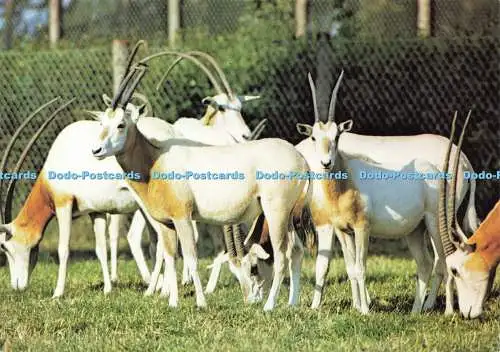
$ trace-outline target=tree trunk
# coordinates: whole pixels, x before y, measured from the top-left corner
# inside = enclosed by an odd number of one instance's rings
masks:
[[[61,0],[50,0],[49,7],[50,18],[49,21],[49,38],[51,47],[53,48],[57,47],[57,44],[61,36]]]
[[[177,32],[180,27],[180,7],[179,0],[168,0],[168,33],[169,43],[171,47],[174,47],[176,42],[177,36]]]
[[[116,94],[120,85],[121,80],[124,78],[128,55],[129,55],[129,46],[127,40],[113,40],[112,45],[112,55],[113,77],[113,94]]]
[[[297,38],[301,37],[305,35],[307,29],[308,19],[308,1],[306,0],[296,0],[295,7],[295,20],[296,28],[295,37]]]
[[[14,29],[14,16],[15,4],[14,0],[5,0],[5,15],[4,19],[5,23],[4,38],[4,50],[8,50],[12,48],[13,35]]]
[[[418,6],[417,23],[418,35],[423,38],[430,37],[431,33],[431,0],[418,0]]]

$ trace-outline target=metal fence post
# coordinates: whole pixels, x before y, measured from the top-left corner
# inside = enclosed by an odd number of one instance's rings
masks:
[[[120,82],[124,76],[127,63],[127,59],[129,54],[129,45],[128,41],[115,39],[112,43],[112,56],[113,78],[113,94],[116,94],[120,84]]]

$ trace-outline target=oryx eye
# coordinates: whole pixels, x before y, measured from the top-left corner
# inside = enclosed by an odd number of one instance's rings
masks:
[[[316,141],[316,138],[312,136],[311,139],[313,142]]]
[[[124,129],[125,127],[125,123],[121,123],[116,127],[119,129]]]
[[[452,268],[451,271],[452,275],[455,277],[460,277],[460,274],[459,274],[457,269],[456,268]]]
[[[7,249],[3,243],[1,244],[0,245],[0,251],[5,252],[7,252]]]

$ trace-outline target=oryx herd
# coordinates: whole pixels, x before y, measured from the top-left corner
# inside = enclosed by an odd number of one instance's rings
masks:
[[[86,213],[91,217],[96,238],[96,253],[102,268],[105,294],[110,292],[117,277],[117,245],[120,225],[127,214],[135,213],[127,237],[133,255],[149,295],[159,290],[173,308],[178,305],[178,285],[175,261],[180,243],[184,266],[182,283],[194,285],[197,306],[206,307],[205,295],[214,291],[222,265],[226,262],[240,284],[245,302],[259,302],[267,295],[264,310],[273,310],[288,266],[290,277],[289,305],[299,304],[301,268],[305,244],[317,242],[316,279],[312,308],[320,306],[335,235],[340,242],[352,291],[352,305],[363,314],[368,314],[371,300],[365,281],[369,237],[396,239],[405,238],[417,266],[417,280],[413,313],[434,308],[441,283],[445,280],[446,314],[453,314],[454,286],[457,293],[460,312],[466,319],[480,316],[500,261],[500,200],[481,224],[475,210],[475,181],[460,176],[475,170],[461,148],[471,113],[467,116],[457,144],[453,145],[457,116],[455,112],[450,138],[431,134],[408,136],[368,136],[351,133],[354,121],[335,122],[335,107],[344,72],[340,74],[332,93],[327,119],[319,115],[313,78],[309,74],[314,110],[314,125],[297,124],[297,132],[307,137],[295,146],[280,138],[258,139],[266,123],[264,118],[252,132],[241,115],[242,104],[260,97],[235,95],[217,61],[207,53],[196,51],[185,52],[165,51],[133,63],[142,40],[133,50],[117,93],[111,98],[103,93],[103,111],[87,111],[95,120],[82,120],[66,126],[55,139],[32,189],[17,216],[11,216],[15,179],[9,183],[5,197],[1,196],[0,250],[7,256],[12,288],[25,290],[37,259],[39,244],[48,221],[56,215],[59,231],[59,269],[54,298],[64,294],[72,220]],[[207,76],[218,95],[202,100],[207,109],[201,118],[179,118],[172,124],[150,115],[147,98],[135,91],[148,70],[149,61],[168,55],[176,58],[162,79],[183,59],[195,63]],[[198,268],[197,240],[204,233],[209,233],[222,250],[214,260],[208,286],[203,290]],[[83,170],[96,173],[132,174],[138,176],[120,179],[55,179],[48,176],[53,169],[81,174]],[[237,179],[162,179],[152,175],[172,173],[240,172],[245,176]],[[396,172],[403,174],[452,174],[448,177],[385,180],[360,178],[361,173]],[[26,146],[13,171],[19,171],[31,147],[59,112],[69,105],[72,100],[59,108],[43,123]],[[54,103],[54,99],[29,116],[13,135],[1,161],[0,171],[4,171],[13,145],[25,127],[40,110]],[[142,235],[146,226],[149,230],[154,267],[149,271],[141,246]],[[460,227],[456,212],[470,191],[463,222],[468,235]],[[256,178],[257,171],[296,176],[277,179]],[[109,225],[112,269],[108,267],[106,232]],[[347,177],[309,177],[314,174],[331,175],[340,173]],[[427,238],[431,241],[433,252],[428,251]],[[142,105],[131,103],[136,98]]]

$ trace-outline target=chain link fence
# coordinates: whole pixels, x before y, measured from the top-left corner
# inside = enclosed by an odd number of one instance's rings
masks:
[[[309,71],[316,78],[320,110],[324,113],[328,109],[329,95],[341,69],[346,72],[340,88],[336,120],[354,119],[354,133],[373,135],[407,135],[423,133],[449,135],[452,114],[457,109],[463,116],[473,107],[473,122],[469,128],[464,149],[476,170],[499,171],[500,114],[499,103],[500,81],[500,40],[496,30],[498,23],[498,1],[479,0],[479,7],[464,14],[468,1],[434,1],[433,37],[423,40],[416,38],[415,1],[376,0],[372,2],[342,1],[312,1],[311,20],[306,38],[293,39],[293,1],[273,1],[280,14],[275,17],[252,12],[258,6],[272,6],[265,2],[238,0],[186,0],[181,3],[182,23],[197,30],[183,32],[182,50],[195,49],[205,51],[215,56],[221,64],[234,90],[241,94],[260,94],[263,98],[244,106],[243,113],[251,128],[263,117],[270,119],[264,137],[280,137],[296,144],[301,138],[294,127],[297,122],[313,123],[313,111],[307,77]],[[65,100],[77,98],[70,108],[60,114],[35,145],[24,166],[24,170],[40,170],[53,140],[63,127],[78,119],[88,119],[82,109],[103,109],[101,94],[112,94],[112,65],[111,40],[119,35],[132,39],[146,38],[149,46],[143,56],[162,50],[167,36],[167,1],[107,1],[79,0],[66,3],[63,31],[65,39],[78,47],[93,43],[90,48],[52,51],[13,51],[0,54],[0,148],[4,150],[12,134],[25,118],[39,106],[57,96]],[[157,90],[156,85],[173,59],[165,58],[151,63],[149,72],[138,89],[150,99],[156,116],[172,121],[179,116],[201,116],[203,109],[201,98],[215,93],[207,78],[192,64],[182,63]],[[493,180],[479,180],[476,201],[480,217],[484,217],[498,199],[500,182]],[[29,137],[43,121],[43,116],[30,124],[17,144],[8,166],[12,168]],[[18,181],[14,207],[15,215],[31,188],[32,181]],[[53,106],[41,115],[46,116],[57,107]],[[474,29],[466,25],[471,22],[476,23]],[[107,11],[96,11],[106,5]]]

